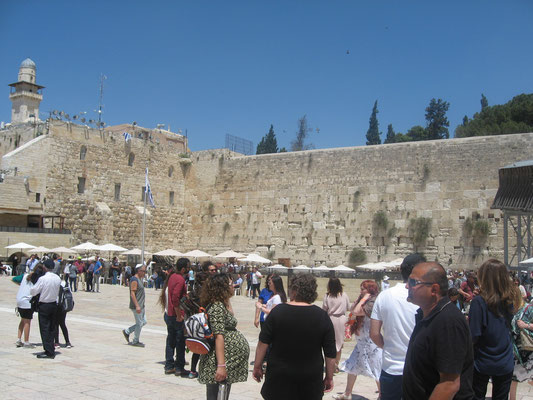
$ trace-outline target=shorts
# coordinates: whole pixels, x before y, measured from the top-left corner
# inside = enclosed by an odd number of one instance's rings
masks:
[[[18,311],[21,318],[31,320],[33,316],[33,312],[32,309],[28,309],[18,308]]]

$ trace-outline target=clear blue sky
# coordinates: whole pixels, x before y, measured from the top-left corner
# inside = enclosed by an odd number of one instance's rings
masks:
[[[441,98],[451,103],[448,114],[451,136],[464,115],[471,116],[480,109],[480,95],[484,92],[491,105],[505,103],[517,94],[533,92],[533,4],[532,0],[509,1],[464,0],[434,1],[421,0],[385,1],[244,0],[240,1],[72,1],[0,0],[0,81],[4,91],[0,98],[0,121],[10,121],[9,83],[15,82],[20,62],[28,56],[37,63],[37,82],[46,87],[41,105],[41,118],[50,110],[57,109],[72,114],[85,110],[92,118],[98,103],[98,85],[100,73],[107,75],[104,90],[104,121],[109,125],[137,121],[140,126],[153,127],[158,123],[169,124],[173,131],[187,129],[190,149],[197,150],[223,147],[226,133],[252,140],[255,146],[273,123],[279,146],[288,147],[296,132],[298,119],[305,114],[311,127],[321,129],[311,135],[310,141],[318,148],[364,145],[369,118],[374,101],[378,100],[380,129],[385,137],[388,123],[392,123],[396,131],[405,133],[413,125],[424,124],[424,111],[431,98]]]

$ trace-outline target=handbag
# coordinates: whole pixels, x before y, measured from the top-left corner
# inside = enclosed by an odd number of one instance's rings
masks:
[[[526,332],[526,329],[525,329],[521,329],[520,332],[520,347],[522,350],[529,351],[533,351],[533,337],[528,334],[530,333]]]

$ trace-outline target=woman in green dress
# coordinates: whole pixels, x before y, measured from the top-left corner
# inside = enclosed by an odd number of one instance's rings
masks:
[[[209,277],[202,287],[201,292],[201,302],[209,317],[209,324],[215,338],[215,348],[207,354],[200,357],[199,370],[199,382],[207,385],[207,400],[216,400],[221,383],[226,383],[226,400],[229,396],[229,391],[232,384],[238,382],[243,382],[247,381],[248,371],[249,345],[244,336],[236,329],[237,321],[233,313],[229,300],[233,293],[232,282],[229,275],[221,273]]]

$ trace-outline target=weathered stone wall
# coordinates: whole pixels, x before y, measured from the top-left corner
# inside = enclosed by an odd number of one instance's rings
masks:
[[[348,262],[348,252],[355,248],[363,249],[371,261],[394,258],[412,251],[414,231],[410,227],[411,220],[422,216],[431,221],[429,236],[417,249],[446,264],[462,267],[473,267],[490,255],[502,257],[503,245],[502,237],[503,227],[499,210],[489,210],[498,186],[498,169],[513,162],[530,158],[533,153],[533,134],[510,135],[310,151],[295,153],[227,158],[224,154],[202,154],[196,159],[191,172],[196,172],[194,188],[186,190],[189,197],[186,247],[198,246],[207,251],[231,248],[242,251],[257,250],[274,258],[291,258],[293,263],[326,263],[330,265]],[[489,236],[480,240],[473,240],[463,229],[466,218],[476,218],[477,214],[489,225]],[[380,210],[389,222],[385,228],[374,223],[374,217]]]
[[[5,128],[0,130],[0,159],[4,155],[31,140],[46,133],[47,129],[46,123],[42,122],[36,123],[8,124]]]

